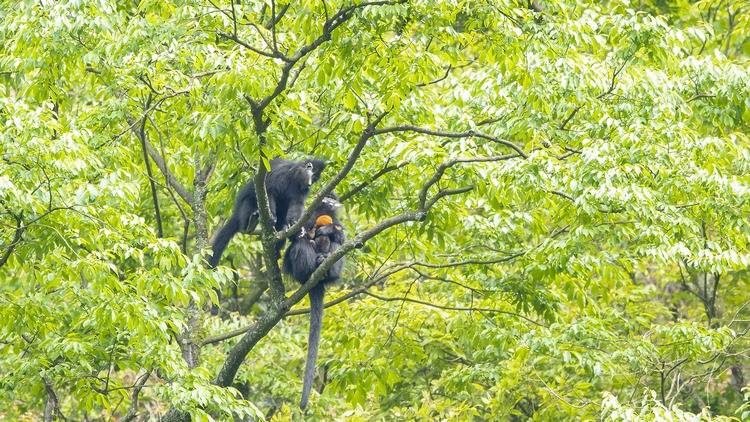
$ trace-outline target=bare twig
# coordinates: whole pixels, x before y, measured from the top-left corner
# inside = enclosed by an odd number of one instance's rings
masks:
[[[496,137],[471,130],[463,132],[447,132],[428,129],[410,125],[402,125],[375,130],[373,135],[378,135],[387,133],[402,132],[411,132],[428,135],[455,139],[476,137],[484,139],[507,146],[515,151],[519,155],[524,158],[528,158],[527,154],[523,151],[521,147],[510,141],[500,139]]]
[[[143,118],[148,116],[151,112],[159,107],[162,103],[168,99],[176,97],[181,95],[185,95],[189,93],[191,87],[181,90],[175,91],[162,97],[145,110],[143,114],[136,119],[129,118],[127,119],[129,126],[121,132],[113,137],[114,141],[120,138],[127,132],[133,130],[136,126]]]
[[[596,96],[596,99],[599,100],[612,93],[616,87],[617,79],[620,74],[626,65],[635,54],[639,50],[635,49],[629,56],[625,58],[619,66],[615,69],[613,71],[608,88]],[[583,106],[584,105],[579,105],[574,108],[558,127],[559,130],[565,130],[566,126]]]
[[[352,197],[387,173],[397,170],[409,164],[407,161],[398,165],[393,165],[389,166],[388,163],[380,170],[374,174],[368,177],[366,181],[359,184],[345,193],[340,196],[341,202],[345,202],[348,199]]]
[[[518,154],[509,154],[507,155],[485,157],[457,158],[448,160],[440,164],[437,169],[432,178],[425,183],[419,193],[419,200],[420,206],[429,208],[432,205],[427,206],[427,196],[429,189],[441,179],[447,169],[452,167],[457,164],[463,163],[488,162],[501,161],[519,157],[522,155]]]
[[[423,87],[434,84],[438,83],[446,79],[449,75],[451,70],[453,69],[451,65],[449,64],[446,68],[445,72],[443,76],[437,79],[433,80],[429,82],[416,84],[417,87]]]
[[[142,389],[149,378],[152,371],[149,370],[139,377],[133,387],[133,390],[131,394],[131,403],[128,411],[121,421],[122,422],[129,422],[135,419],[138,414],[137,409],[138,407],[139,395]]]
[[[286,61],[290,59],[281,53],[277,51],[273,52],[269,52],[265,51],[253,46],[245,41],[241,39],[236,34],[230,34],[219,31],[218,30],[217,35],[223,38],[233,41],[238,44],[259,55],[270,58],[277,58]]]
[[[461,311],[467,311],[504,314],[520,318],[541,327],[548,327],[544,324],[517,313],[513,312],[490,308],[485,308],[465,307],[440,305],[416,299],[405,297],[385,297],[368,291],[364,293],[382,301],[401,301],[414,303],[439,309]]]

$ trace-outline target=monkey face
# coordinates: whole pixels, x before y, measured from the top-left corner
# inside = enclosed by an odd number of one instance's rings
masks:
[[[314,175],[313,167],[313,163],[309,161],[305,163],[305,172],[307,179],[307,186],[311,186],[314,181],[313,179]]]
[[[333,210],[336,210],[342,206],[342,204],[336,199],[330,196],[326,196],[322,201],[323,204]]]
[[[310,158],[307,162],[311,164],[313,173],[312,178],[313,183],[318,181],[320,177],[326,166],[326,162],[322,160],[314,158]]]

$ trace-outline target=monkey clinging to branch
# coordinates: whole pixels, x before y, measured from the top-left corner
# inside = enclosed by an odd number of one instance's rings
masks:
[[[341,205],[336,195],[331,192],[323,201],[304,227],[301,235],[292,239],[292,243],[286,251],[283,262],[283,271],[301,283],[307,282],[310,276],[325,258],[341,246],[345,240],[343,228],[337,218],[336,211]],[[311,389],[321,334],[325,286],[339,280],[343,268],[344,260],[340,258],[328,271],[324,278],[309,291],[310,307],[310,325],[308,341],[308,350],[303,380],[303,389],[300,405],[302,409],[306,407]]]
[[[270,161],[271,171],[267,174],[265,182],[271,216],[276,230],[281,230],[294,223],[300,218],[303,212],[304,204],[312,184],[318,180],[326,164],[320,159],[310,159],[302,161],[293,161],[276,158]],[[248,233],[254,230],[258,221],[258,210],[257,197],[254,184],[251,180],[241,189],[236,198],[232,215],[216,236],[212,246],[213,252],[208,264],[213,268],[217,265],[224,251],[232,237],[239,232]],[[283,244],[281,243],[277,248],[277,253]]]

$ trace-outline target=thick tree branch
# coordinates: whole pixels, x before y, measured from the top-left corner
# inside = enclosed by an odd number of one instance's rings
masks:
[[[264,118],[262,108],[249,99],[255,126],[255,130],[259,144],[259,158],[258,169],[253,181],[255,187],[261,233],[262,252],[266,268],[266,272],[269,282],[269,290],[271,297],[272,306],[278,306],[284,298],[284,287],[276,253],[275,222],[271,213],[265,181],[269,170],[265,165],[270,162],[264,154],[263,149],[267,142],[266,131],[270,124],[269,120]]]
[[[44,377],[43,380],[44,385],[47,396],[45,407],[44,416],[44,421],[49,422],[53,421],[55,417],[65,420],[60,410],[59,405],[59,401],[52,384],[48,378]]]

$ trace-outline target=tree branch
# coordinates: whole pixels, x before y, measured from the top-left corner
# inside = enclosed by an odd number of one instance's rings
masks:
[[[434,204],[436,202],[440,199],[447,196],[462,194],[474,189],[474,185],[470,185],[462,187],[453,189],[447,189],[441,190],[428,201],[426,205],[425,205],[427,209],[431,208]]]
[[[18,217],[12,214],[11,214],[16,220],[16,228],[14,233],[13,238],[8,245],[5,251],[0,258],[0,268],[4,266],[7,262],[10,256],[13,252],[15,248],[20,242],[22,238],[23,234],[28,226],[24,225],[22,220]]]
[[[164,176],[167,182],[188,205],[192,208],[194,206],[192,196],[187,190],[176,178],[169,169],[164,159],[152,146],[144,136],[142,143],[151,158]],[[131,129],[137,138],[141,139],[140,134],[135,128],[136,121],[129,117],[125,117]]]
[[[407,0],[398,0],[396,1],[380,1],[364,2],[341,9],[332,17],[325,22],[323,26],[323,33],[310,43],[302,47],[291,57],[285,56],[279,57],[287,63],[282,68],[282,74],[273,92],[261,100],[256,102],[256,106],[261,112],[279,95],[286,89],[290,74],[295,65],[304,57],[316,49],[325,42],[330,40],[333,31],[353,17],[355,10],[370,6],[392,5],[405,2]]]
[[[282,11],[281,9],[278,14],[272,15],[272,19],[265,25],[266,29],[272,30],[275,26],[282,18],[290,7],[291,3],[288,3],[282,7]],[[273,12],[275,13],[275,4],[274,2]]]
[[[430,208],[432,205],[439,197],[432,198],[432,203],[428,204],[427,201],[427,196],[429,189],[441,179],[447,169],[461,163],[487,162],[501,161],[519,157],[522,155],[516,154],[507,154],[509,155],[504,155],[484,157],[461,158],[451,159],[440,164],[431,179],[425,183],[419,193],[419,203],[422,208]],[[443,196],[456,193],[444,193]],[[463,192],[455,192],[459,194]],[[438,195],[442,195],[439,192]]]
[[[22,236],[26,229],[30,226],[56,211],[63,210],[75,210],[74,206],[58,206],[54,207],[50,206],[45,212],[30,220],[24,222],[22,215],[17,215],[6,208],[7,213],[11,215],[16,221],[16,227],[13,238],[0,258],[0,267],[4,266],[17,245],[22,240]]]
[[[129,422],[135,419],[138,415],[137,411],[140,392],[149,378],[152,371],[149,370],[139,377],[133,387],[133,390],[131,396],[131,403],[128,411],[121,421],[122,422]]]
[[[314,287],[322,280],[334,264],[353,249],[362,247],[367,240],[392,227],[409,221],[422,221],[431,207],[439,198],[468,191],[472,187],[465,187],[452,190],[446,190],[444,194],[439,193],[429,201],[428,206],[415,211],[406,212],[387,219],[368,230],[359,233],[328,256],[316,269],[311,275],[306,283],[301,286],[290,296],[259,319],[256,323],[251,326],[240,340],[230,351],[215,381],[218,385],[227,386],[232,383],[239,367],[250,350],[277,324],[280,319]],[[338,181],[334,178],[325,187],[332,189]],[[343,179],[346,167],[339,174]],[[373,127],[379,122],[379,119],[369,125]],[[352,166],[357,157],[353,155]],[[314,209],[315,205],[311,205],[308,209]],[[317,199],[322,199],[320,192]],[[380,118],[384,117],[384,113]]]
[[[63,420],[67,420],[62,414],[59,407],[59,401],[57,396],[54,390],[52,383],[48,378],[44,377],[43,380],[44,385],[47,396],[45,407],[44,416],[44,421],[49,422],[53,421],[55,417],[57,417]]]
[[[547,327],[547,325],[531,319],[523,315],[513,312],[490,308],[461,307],[440,305],[416,299],[405,297],[386,297],[378,295],[368,291],[365,294],[383,301],[396,301],[409,302],[440,309],[460,311],[470,311],[503,314],[513,316],[527,321],[541,327]]]
[[[451,64],[449,64],[446,68],[445,72],[443,76],[439,78],[426,83],[419,83],[415,85],[418,87],[423,87],[434,84],[438,83],[444,80],[449,76],[450,72],[453,68]]]
[[[349,199],[374,182],[384,175],[388,173],[399,169],[410,163],[405,162],[398,165],[387,166],[387,164],[380,170],[371,176],[366,181],[361,183],[339,197],[342,203]]]
[[[416,269],[416,267],[423,267],[436,269],[445,268],[453,268],[465,265],[491,265],[510,261],[523,255],[526,252],[520,252],[498,258],[488,259],[470,259],[459,261],[439,264],[417,261],[395,265],[384,273],[370,279],[351,291],[330,301],[325,303],[324,308],[331,307],[344,302],[365,292],[371,287],[382,282],[393,275],[401,271],[408,269]],[[204,345],[217,343],[246,333],[253,328],[253,324],[244,327],[206,338],[202,344]],[[283,315],[284,318],[292,316],[301,315],[309,313],[309,308],[301,308],[303,309],[290,310]]]
[[[264,117],[264,111],[267,106],[286,89],[290,75],[295,65],[308,54],[316,49],[325,42],[331,39],[331,34],[334,30],[352,17],[355,10],[366,6],[377,5],[395,4],[397,2],[385,1],[366,2],[341,9],[331,18],[326,21],[323,26],[323,33],[309,44],[302,47],[291,57],[287,59],[276,87],[271,93],[259,101],[254,100],[248,96],[245,97],[250,105],[253,116],[261,150],[266,142],[265,133],[271,121]],[[275,254],[275,242],[272,238],[274,231],[271,226],[271,219],[267,195],[265,188],[265,178],[268,171],[263,164],[263,157],[261,157],[258,172],[255,177],[257,200],[263,234],[264,253],[270,274],[269,288],[273,301],[277,303],[283,296],[283,285]],[[362,136],[358,145],[353,152],[353,160],[342,171],[338,180],[334,179],[326,186],[328,190],[318,195],[308,209],[316,207],[322,200],[323,196],[332,190],[335,186],[348,172],[367,141],[372,135],[368,129]],[[298,232],[305,220],[313,211],[309,211],[291,228],[280,234],[276,234],[275,238],[280,240],[285,239],[293,233]],[[382,114],[380,118],[367,129],[375,126],[385,114]]]
[[[131,118],[127,118],[129,126],[124,130],[118,134],[113,137],[113,140],[117,140],[129,131],[133,130],[135,128],[139,121],[148,116],[150,112],[158,108],[162,103],[168,99],[182,95],[188,94],[190,91],[190,87],[182,90],[172,92],[162,97],[157,101],[145,110],[143,114],[136,120]]]
[[[159,238],[163,238],[163,230],[157,191],[149,158],[146,146],[146,135],[145,131],[147,118],[145,115],[141,122],[141,123],[136,135],[140,142],[149,183],[152,196],[152,200],[154,205],[154,209],[157,228],[157,233]],[[151,97],[150,94],[146,106],[148,107],[151,101]]]
[[[397,132],[411,132],[435,136],[454,139],[476,137],[484,139],[504,145],[514,150],[519,155],[524,158],[528,158],[527,154],[519,146],[512,142],[471,130],[463,132],[446,132],[433,130],[410,125],[403,125],[375,130],[374,135]]]
[[[217,35],[223,38],[233,41],[238,44],[259,55],[270,58],[279,59],[285,61],[289,61],[289,58],[285,56],[279,51],[271,52],[267,52],[253,46],[245,41],[241,40],[236,34],[228,34],[217,30]]]
[[[373,278],[350,292],[339,297],[324,304],[324,308],[332,307],[358,295],[365,291],[373,285],[384,280],[388,276],[382,276]],[[250,325],[238,329],[206,338],[203,342],[204,345],[217,343],[246,333],[254,326]],[[303,308],[305,309],[291,310],[283,314],[283,318],[291,316],[306,314],[310,312],[309,308]]]
[[[628,57],[626,57],[623,61],[618,68],[614,69],[610,82],[609,86],[607,89],[596,96],[596,100],[600,100],[614,91],[617,82],[617,78],[620,74],[626,65],[635,54],[639,50],[635,49]],[[579,105],[574,108],[558,127],[559,130],[565,130],[566,126],[583,106],[584,105]]]
[[[231,385],[238,370],[245,357],[257,343],[261,339],[271,330],[293,305],[300,301],[325,275],[333,264],[350,251],[361,246],[368,240],[383,231],[389,228],[407,221],[418,221],[424,218],[425,211],[418,211],[404,213],[387,219],[369,230],[360,233],[331,254],[321,263],[306,283],[285,300],[262,316],[249,328],[241,339],[230,351],[215,381],[216,385],[225,386]]]
[[[299,232],[304,224],[310,218],[322,201],[324,197],[334,190],[334,189],[347,175],[353,167],[367,143],[374,135],[374,129],[380,123],[388,112],[382,112],[367,126],[360,136],[358,142],[352,150],[344,166],[317,194],[306,209],[302,216],[290,227],[286,230],[276,234],[277,239],[282,240],[287,238]]]
[[[157,151],[156,151],[146,139],[145,145],[150,157],[165,177],[166,181],[185,202],[193,209],[194,204],[192,198],[192,194],[188,192],[186,188],[180,183],[169,169],[165,161]]]

